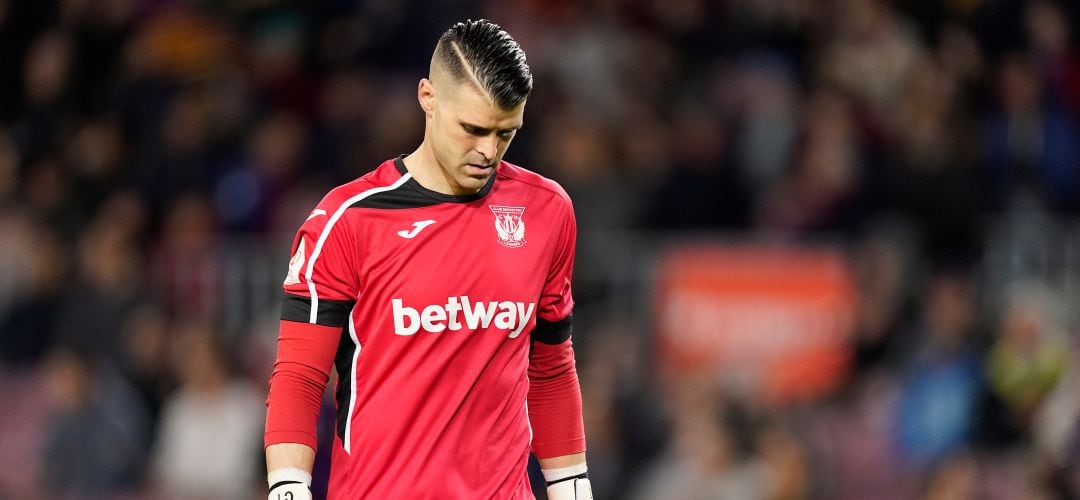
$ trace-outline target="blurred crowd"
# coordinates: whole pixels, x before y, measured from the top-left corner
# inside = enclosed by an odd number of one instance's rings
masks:
[[[418,146],[424,126],[415,91],[438,35],[456,20],[486,16],[505,27],[525,48],[536,81],[523,128],[505,158],[559,180],[574,199],[580,230],[575,292],[581,325],[575,328],[594,488],[601,499],[874,499],[1075,498],[1080,495],[1080,63],[1080,12],[1069,0],[456,0],[308,0],[0,0],[0,401],[0,495],[12,498],[257,498],[264,489],[261,438],[266,383],[275,348],[277,305],[224,319],[245,296],[278,292],[292,234],[324,192]],[[828,398],[777,408],[712,381],[665,378],[651,349],[647,247],[712,235],[728,241],[796,245],[825,242],[844,251],[856,278],[859,297],[847,381]],[[260,258],[281,267],[267,278],[236,270]],[[1025,272],[1025,257],[1052,255],[1048,273]]]

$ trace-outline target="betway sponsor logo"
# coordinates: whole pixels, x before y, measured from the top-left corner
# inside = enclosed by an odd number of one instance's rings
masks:
[[[529,303],[505,301],[472,302],[468,296],[448,297],[446,304],[434,304],[418,309],[404,305],[402,299],[394,298],[392,304],[395,335],[410,336],[422,330],[432,333],[448,331],[487,329],[492,326],[496,328],[509,331],[509,338],[515,338],[521,333],[535,309],[535,303]]]

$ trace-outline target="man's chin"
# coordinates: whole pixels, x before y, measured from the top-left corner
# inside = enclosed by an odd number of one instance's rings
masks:
[[[462,195],[467,195],[472,194],[480,190],[487,183],[490,178],[490,175],[475,176],[471,175],[467,175],[457,179],[457,184],[461,192],[455,194]]]
[[[465,187],[471,190],[476,191],[480,190],[490,179],[490,175],[486,176],[480,177],[471,177],[468,183]]]

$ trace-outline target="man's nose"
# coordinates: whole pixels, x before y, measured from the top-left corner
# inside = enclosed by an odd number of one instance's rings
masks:
[[[495,134],[491,134],[477,139],[476,150],[483,155],[488,162],[493,161],[497,153],[498,142],[498,138]]]

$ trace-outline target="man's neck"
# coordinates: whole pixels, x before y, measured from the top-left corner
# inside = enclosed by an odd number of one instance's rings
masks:
[[[463,193],[455,193],[451,187],[451,183],[444,169],[440,165],[425,141],[413,152],[402,159],[407,170],[422,187],[435,192],[448,195],[459,195]]]

